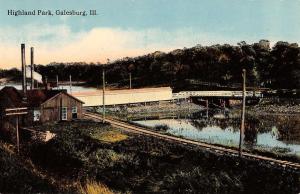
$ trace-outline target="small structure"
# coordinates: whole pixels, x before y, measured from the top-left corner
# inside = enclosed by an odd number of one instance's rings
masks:
[[[13,87],[4,87],[0,92],[0,116],[1,128],[2,128],[8,125],[7,120],[4,113],[5,109],[9,108],[28,107],[28,114],[22,118],[21,118],[23,125],[28,126],[32,125],[35,123],[43,123],[57,121],[69,121],[73,119],[78,119],[82,118],[82,108],[83,102],[80,100],[69,94],[64,90],[43,90],[39,89],[31,90],[26,91],[26,101],[24,101],[24,96],[23,92],[18,90]]]
[[[23,107],[25,106],[25,103],[22,102],[21,97],[20,95],[19,97],[19,93],[13,91],[13,90],[6,88],[4,91],[4,87],[1,91],[0,89],[0,129],[2,130],[2,134],[1,135],[7,138],[8,136],[9,138],[9,129],[14,129],[16,125],[16,120],[15,118],[6,116],[6,109],[11,109]],[[25,117],[22,114],[21,118]]]

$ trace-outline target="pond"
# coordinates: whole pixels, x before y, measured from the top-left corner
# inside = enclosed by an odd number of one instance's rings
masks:
[[[240,128],[240,117],[229,112],[211,111],[210,113],[206,113],[204,112],[200,112],[183,117],[164,118],[160,119],[153,117],[150,119],[145,118],[136,120],[132,117],[132,122],[171,134],[176,136],[180,136],[189,139],[215,144],[223,145],[233,147],[238,147],[240,134],[239,130]],[[293,155],[300,159],[300,115],[283,115],[259,115],[261,116],[246,115],[244,139],[243,148],[250,150],[258,150],[284,154]]]

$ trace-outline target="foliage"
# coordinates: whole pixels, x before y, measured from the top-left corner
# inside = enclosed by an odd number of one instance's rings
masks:
[[[49,181],[45,180],[33,172],[33,170],[27,167],[24,163],[23,159],[7,149],[5,148],[8,146],[0,142],[0,193],[56,193],[57,191],[53,185]]]
[[[81,194],[113,194],[113,192],[111,191],[104,185],[95,181],[87,181],[87,184],[86,182],[85,186],[80,185],[78,189],[79,190]]]
[[[241,82],[241,72],[244,67],[247,71],[247,85],[252,86],[260,86],[278,88],[300,88],[300,49],[297,44],[279,41],[271,49],[269,40],[262,40],[257,43],[249,44],[243,41],[239,43],[235,46],[226,44],[222,45],[204,46],[198,45],[194,47],[174,50],[168,53],[165,53],[157,51],[147,55],[130,58],[126,57],[105,65],[107,82],[112,86],[124,87],[129,85],[129,73],[132,73],[132,82],[134,87],[165,85],[170,85],[175,88],[180,88],[187,85],[187,80],[199,82],[206,82],[218,84],[224,86],[232,87]],[[88,64],[83,62],[75,62],[73,63],[51,63],[46,66],[41,65],[37,65],[35,69],[43,75],[47,76],[50,81],[55,81],[58,74],[60,80],[68,81],[70,73],[74,81],[87,81],[90,85],[101,86],[101,74],[104,66],[98,63],[96,64],[92,63]]]
[[[203,193],[236,193],[247,192],[270,193],[274,192],[289,193],[294,193],[299,192],[299,173],[292,171],[282,169],[278,169],[259,162],[245,159],[239,160],[234,157],[215,154],[198,148],[182,145],[156,138],[145,136],[131,134],[127,134],[130,138],[113,143],[105,143],[91,137],[99,131],[104,132],[117,130],[110,126],[99,123],[75,123],[69,124],[65,123],[62,128],[61,133],[58,133],[57,137],[44,144],[40,144],[32,146],[31,154],[34,162],[47,169],[52,173],[57,173],[64,177],[68,177],[71,179],[78,180],[84,184],[87,180],[93,180],[104,184],[113,189],[121,192],[144,193],[153,193],[157,192],[168,193],[196,193],[200,191]]]
[[[21,72],[16,68],[13,68],[8,70],[0,69],[0,79],[3,78],[13,78],[17,80],[17,79],[21,80],[20,79],[22,76]]]
[[[154,126],[154,130],[161,131],[166,131],[170,129],[170,127],[168,125],[164,124],[160,125],[156,125]]]

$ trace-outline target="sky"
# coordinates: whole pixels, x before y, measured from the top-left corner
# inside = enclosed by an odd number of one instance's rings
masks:
[[[300,42],[300,0],[86,0],[21,0],[0,0],[0,68],[5,69],[21,66],[20,43],[26,43],[26,63],[30,62],[29,52],[31,47],[35,47],[35,64],[47,64],[53,62],[99,62],[104,63],[107,59],[114,60],[126,57],[138,56],[156,51],[168,52],[172,50],[195,46],[199,44],[204,46],[209,45],[226,43],[235,45],[242,40],[250,44],[257,42],[262,39],[269,39],[274,45],[277,41]],[[51,10],[54,16],[8,16],[8,10],[23,10],[27,11],[38,10]],[[98,16],[67,16],[55,15],[56,10],[69,10],[82,11],[97,10]]]

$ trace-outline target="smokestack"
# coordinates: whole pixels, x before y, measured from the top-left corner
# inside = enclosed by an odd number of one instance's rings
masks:
[[[34,80],[33,76],[34,68],[34,49],[35,48],[31,47],[31,90],[34,89]]]
[[[22,88],[24,96],[23,97],[23,101],[26,101],[27,99],[26,94],[27,96],[26,92],[27,94],[26,90],[27,92],[26,76],[26,68],[25,53],[25,44],[21,44],[21,55],[22,71],[22,76],[23,74],[22,83]]]

